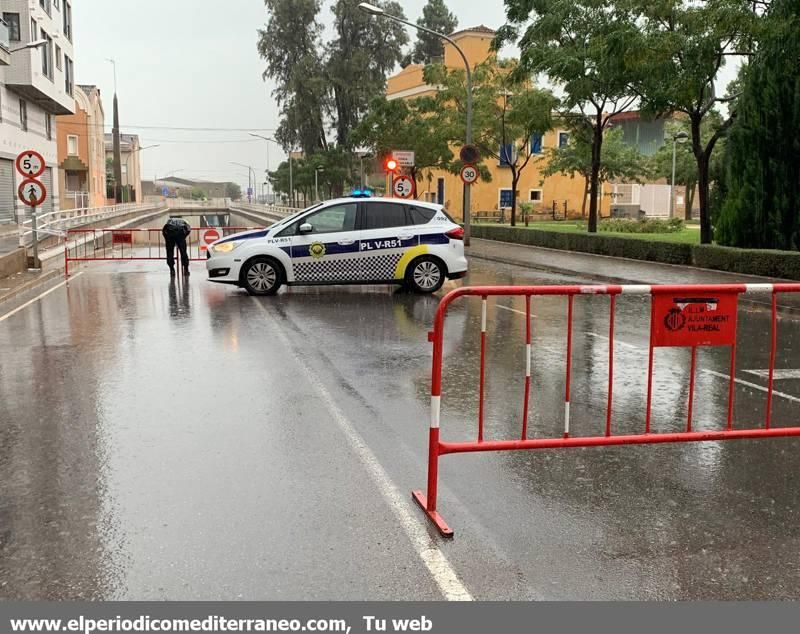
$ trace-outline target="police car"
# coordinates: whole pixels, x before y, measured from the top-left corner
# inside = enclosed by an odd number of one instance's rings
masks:
[[[263,230],[246,232],[224,237],[211,245],[207,253],[207,270],[210,281],[238,285],[253,295],[273,295],[282,285],[399,283],[418,293],[436,292],[447,279],[462,278],[468,270],[463,245],[463,229],[448,216],[440,205],[422,202],[387,198],[371,198],[355,191],[351,197],[332,200],[312,206]]]

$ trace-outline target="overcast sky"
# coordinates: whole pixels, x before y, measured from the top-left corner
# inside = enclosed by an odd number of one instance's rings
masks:
[[[235,162],[251,165],[261,178],[267,166],[267,142],[249,137],[246,130],[270,136],[278,121],[276,106],[271,96],[272,86],[262,80],[263,64],[256,51],[257,29],[266,22],[266,11],[261,0],[141,0],[126,2],[105,0],[73,0],[77,83],[98,85],[103,94],[107,125],[112,122],[113,68],[106,58],[116,59],[121,131],[139,134],[143,145],[160,145],[140,153],[144,178],[150,179],[181,170],[176,175],[191,178],[247,183],[247,169],[229,164]],[[504,22],[503,0],[449,0],[449,7],[458,15],[460,28],[482,24],[496,28]],[[400,0],[410,20],[417,20],[425,0]],[[273,170],[284,157],[275,144],[269,144],[270,166]],[[331,25],[330,0],[324,2],[321,18],[326,25]],[[212,130],[181,130],[176,128],[208,128]]]

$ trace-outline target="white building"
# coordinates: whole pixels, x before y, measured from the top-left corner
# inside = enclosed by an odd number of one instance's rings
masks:
[[[16,156],[24,150],[32,149],[42,153],[46,163],[45,173],[40,177],[48,191],[48,196],[41,212],[48,212],[58,207],[58,160],[54,115],[69,114],[75,111],[74,88],[74,56],[72,38],[72,9],[70,0],[0,0],[0,123],[0,223],[14,221],[22,211],[23,205],[17,202],[16,191],[20,180],[13,163]],[[43,39],[44,44],[35,48],[22,48],[27,44]]]

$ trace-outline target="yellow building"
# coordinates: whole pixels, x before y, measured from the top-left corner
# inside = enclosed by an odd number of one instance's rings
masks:
[[[541,146],[541,158],[533,157],[523,172],[517,187],[517,202],[531,202],[538,213],[550,213],[554,207],[561,218],[567,210],[569,216],[580,216],[581,212],[585,185],[583,178],[557,174],[543,180],[541,172],[545,165],[544,150],[566,143],[568,138],[568,130],[556,128],[543,135]],[[511,171],[491,156],[483,161],[493,176],[491,182],[479,182],[472,186],[472,217],[498,213],[501,209],[510,207],[511,187]],[[452,216],[461,219],[463,203],[463,186],[459,176],[440,170],[425,170],[418,185],[418,198],[443,204]],[[412,64],[387,80],[387,99],[411,99],[435,94],[437,87],[424,83],[423,66]],[[492,56],[491,45],[495,32],[487,27],[479,26],[455,32],[451,37],[463,51],[472,67],[485,61]],[[444,63],[447,68],[463,69],[463,60],[451,44],[445,42]],[[601,196],[601,215],[608,215],[609,196]]]

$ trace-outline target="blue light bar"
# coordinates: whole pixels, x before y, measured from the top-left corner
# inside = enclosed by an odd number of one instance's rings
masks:
[[[354,189],[351,193],[351,197],[356,198],[368,198],[372,196],[372,190],[364,188],[366,189]]]

